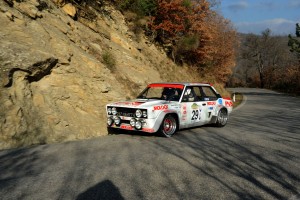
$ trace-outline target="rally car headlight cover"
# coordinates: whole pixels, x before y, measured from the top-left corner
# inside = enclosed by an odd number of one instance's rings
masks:
[[[136,123],[136,119],[135,118],[131,118],[133,119],[130,119],[130,125],[133,127],[135,127]]]
[[[142,122],[139,120],[138,119],[135,123],[135,128],[138,130],[142,129]]]
[[[112,110],[112,114],[115,115],[117,114],[117,110],[116,107],[113,107]]]
[[[147,116],[147,110],[143,110],[145,111],[142,111],[142,114],[144,118],[147,118],[148,114]]]
[[[115,124],[118,126],[120,125],[121,121],[120,117],[115,116],[114,119]]]
[[[107,121],[108,126],[111,126],[113,124],[113,120],[110,116],[109,118],[108,116]]]
[[[137,109],[139,110],[136,110],[135,114],[137,118],[141,118],[143,114],[141,110]]]

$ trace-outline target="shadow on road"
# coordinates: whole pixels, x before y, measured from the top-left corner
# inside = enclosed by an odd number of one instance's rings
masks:
[[[84,192],[78,195],[79,196],[75,199],[78,200],[120,200],[124,200],[118,188],[109,180],[105,180],[90,188]]]
[[[266,193],[276,199],[286,199],[286,196],[275,188],[283,188],[293,194],[297,194],[297,186],[299,183],[299,175],[282,166],[282,163],[271,160],[278,155],[272,155],[272,159],[264,158],[263,154],[257,152],[262,150],[257,149],[253,146],[249,148],[247,144],[243,145],[227,138],[218,133],[214,133],[210,129],[210,135],[208,139],[200,138],[199,133],[195,132],[191,129],[190,133],[195,135],[191,137],[191,135],[186,136],[182,134],[177,139],[189,146],[197,153],[193,154],[199,159],[203,160],[211,166],[207,168],[196,164],[189,160],[190,155],[174,152],[172,153],[200,171],[202,173],[219,183],[242,199],[260,199],[265,197],[259,195],[260,192],[253,192],[250,188],[255,188],[259,191]],[[233,181],[220,177],[220,172],[226,173],[230,177],[237,180]],[[169,148],[161,146],[165,151],[169,151]],[[294,156],[290,155],[287,159]]]
[[[300,190],[300,137],[299,110],[300,100],[290,101],[289,97],[264,94],[255,91],[247,93],[247,103],[230,117],[229,123],[224,128],[218,128],[207,126],[180,131],[171,138],[155,137],[140,135],[122,134],[84,141],[41,146],[27,149],[18,149],[0,152],[0,196],[10,199],[49,199],[172,199],[288,199],[294,196],[298,197]]]

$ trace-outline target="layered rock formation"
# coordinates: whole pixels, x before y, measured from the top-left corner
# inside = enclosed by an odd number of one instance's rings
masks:
[[[101,5],[102,12],[98,11],[92,21],[76,15],[76,11],[71,5],[65,6],[63,1],[37,0],[18,1],[6,0],[0,0],[0,116],[0,149],[13,147],[89,138],[108,134],[106,130],[105,103],[133,97],[150,82],[171,81],[195,81],[196,77],[185,68],[174,65],[166,56],[164,52],[158,49],[142,36],[136,41],[133,33],[129,29],[123,15],[108,3]],[[102,57],[106,51],[116,60],[116,65],[113,69],[105,65]]]

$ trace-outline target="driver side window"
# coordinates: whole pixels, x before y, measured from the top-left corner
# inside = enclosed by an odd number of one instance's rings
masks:
[[[200,89],[197,87],[187,87],[184,93],[183,97],[182,102],[194,102],[199,101],[199,97],[198,97],[197,93],[200,93]]]

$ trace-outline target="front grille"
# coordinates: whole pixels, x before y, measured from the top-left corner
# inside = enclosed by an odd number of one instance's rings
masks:
[[[118,115],[117,113],[118,116],[131,117],[136,117],[135,114],[135,113],[137,109],[138,108],[133,108],[119,107],[115,107],[117,111]],[[142,112],[145,111],[147,112],[147,109],[140,109]],[[113,108],[111,105],[110,108]],[[145,117],[140,117],[143,118]]]
[[[121,120],[121,125],[122,123],[126,124],[130,124],[130,120]]]
[[[134,117],[135,117],[135,115],[136,109],[130,108],[117,107],[116,110],[117,108],[117,112],[119,116]]]

